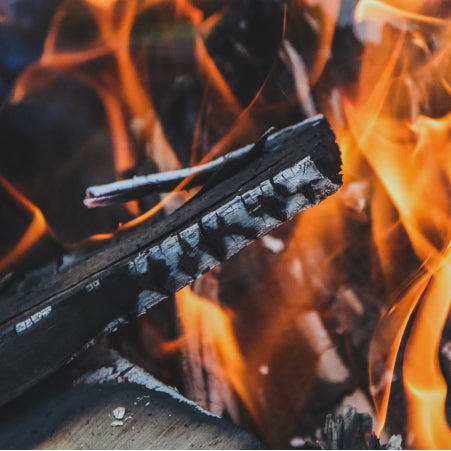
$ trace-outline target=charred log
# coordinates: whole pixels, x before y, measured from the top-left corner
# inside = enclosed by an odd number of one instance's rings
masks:
[[[44,275],[37,285],[22,283],[5,287],[0,303],[0,358],[3,364],[0,379],[0,403],[6,402],[60,367],[87,343],[103,330],[132,315],[139,315],[191,282],[197,277],[229,258],[246,246],[301,211],[318,203],[337,190],[341,184],[339,151],[332,131],[324,118],[318,117],[307,122],[284,129],[268,137],[261,154],[244,167],[201,194],[159,223],[151,225],[145,223],[136,229],[120,235],[107,249],[78,264],[55,275]]]

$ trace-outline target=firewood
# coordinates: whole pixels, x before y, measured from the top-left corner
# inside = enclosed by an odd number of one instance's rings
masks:
[[[23,283],[7,285],[0,300],[0,359],[2,366],[0,377],[0,403],[6,402],[60,367],[86,344],[111,324],[132,314],[140,314],[191,282],[200,275],[229,258],[246,246],[301,211],[316,204],[338,190],[341,183],[339,150],[334,135],[325,119],[319,116],[306,122],[286,128],[268,137],[261,155],[183,206],[170,216],[156,224],[147,223],[119,235],[107,248],[88,259],[55,275],[44,276],[38,285]]]
[[[171,388],[109,349],[95,346],[65,371],[61,371],[39,384],[27,393],[0,409],[0,449],[205,449],[263,449],[263,445],[254,437],[223,419],[214,416],[203,410]],[[74,380],[72,374],[80,372],[74,366],[83,365],[90,358],[92,363]]]

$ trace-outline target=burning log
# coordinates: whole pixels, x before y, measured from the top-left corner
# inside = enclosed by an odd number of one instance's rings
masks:
[[[0,358],[3,364],[0,379],[0,403],[6,402],[60,367],[93,338],[134,314],[141,314],[157,303],[167,298],[205,272],[229,258],[246,246],[301,211],[318,203],[336,191],[341,184],[339,152],[334,135],[325,119],[319,116],[308,121],[282,130],[268,137],[260,155],[196,197],[161,222],[150,225],[146,223],[135,229],[120,234],[108,248],[66,270],[44,277],[34,286],[26,281],[5,287],[0,302]]]

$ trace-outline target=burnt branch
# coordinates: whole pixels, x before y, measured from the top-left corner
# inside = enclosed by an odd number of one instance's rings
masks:
[[[52,275],[43,276],[38,285],[23,283],[17,285],[9,284],[4,290],[0,299],[0,360],[2,364],[0,375],[0,403],[6,402],[60,367],[102,331],[133,315],[141,314],[257,239],[300,212],[318,203],[336,191],[341,184],[340,165],[340,153],[329,125],[324,117],[317,117],[309,121],[286,128],[268,137],[260,154],[246,165],[204,191],[165,219],[156,224],[144,223],[135,229],[126,231],[116,237],[107,248],[81,263]]]
[[[186,190],[206,184],[213,179],[217,182],[228,177],[219,177],[223,174],[229,174],[246,165],[260,153],[264,150],[264,143],[274,128],[270,128],[259,140],[256,144],[250,145],[203,164],[187,168],[135,177],[102,185],[91,186],[86,189],[86,196],[83,202],[89,208],[102,207],[135,200],[153,193],[166,193],[175,189],[185,181],[182,189]]]

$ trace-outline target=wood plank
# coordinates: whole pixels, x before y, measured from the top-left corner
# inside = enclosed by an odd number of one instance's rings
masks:
[[[118,236],[107,249],[53,277],[43,278],[39,286],[11,285],[6,288],[0,301],[0,359],[2,366],[0,377],[0,404],[12,398],[59,368],[88,342],[117,321],[126,320],[129,315],[139,315],[191,282],[197,277],[229,258],[246,246],[301,211],[318,203],[335,192],[341,184],[340,168],[341,160],[335,137],[325,118],[321,116],[280,131],[269,136],[260,155],[243,168],[204,192],[158,224],[148,223]]]
[[[220,449],[263,449],[262,444],[249,434],[227,422],[202,410],[176,392],[124,359],[119,358],[112,367],[108,365],[85,374],[75,387],[72,379],[60,372],[45,381],[13,402],[0,408],[0,449]],[[118,369],[128,369],[126,376],[121,376]]]

